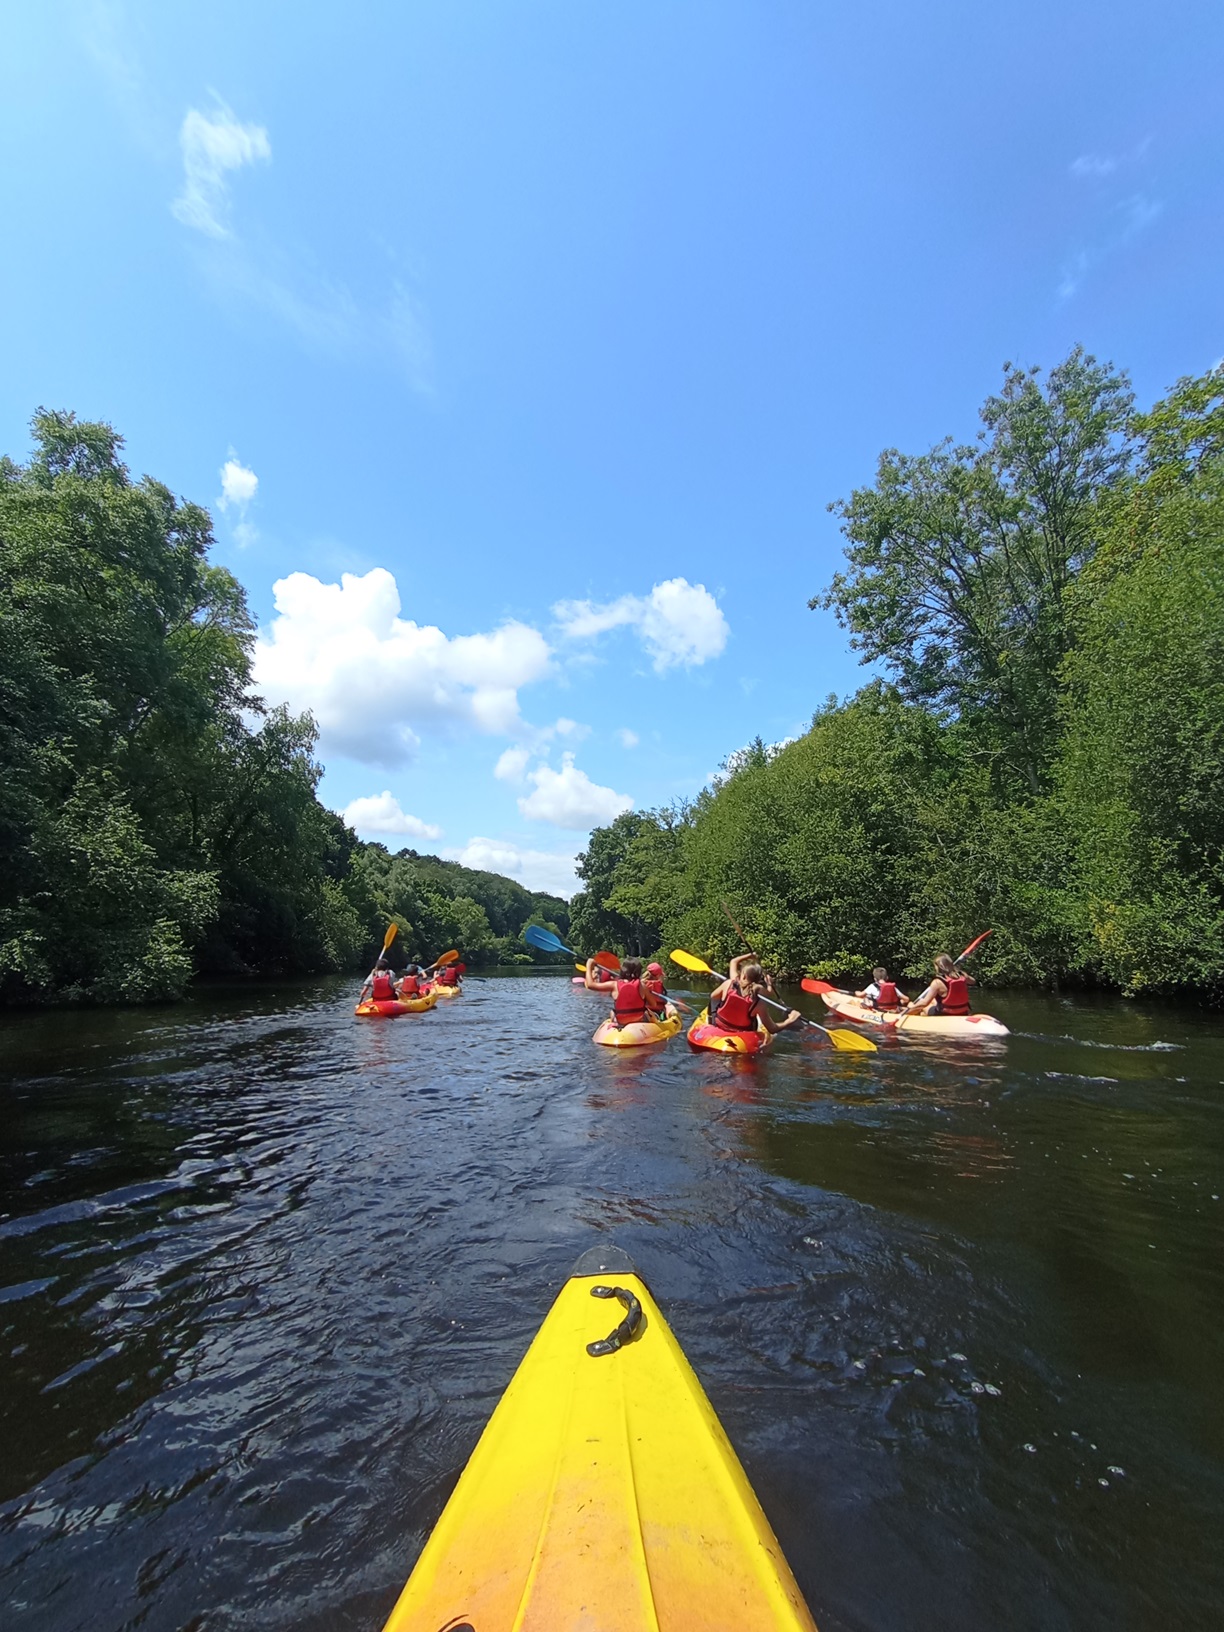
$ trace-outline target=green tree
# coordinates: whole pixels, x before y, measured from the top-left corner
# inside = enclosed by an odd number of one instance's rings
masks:
[[[841,516],[849,565],[811,605],[833,608],[865,662],[883,662],[906,700],[949,713],[974,728],[974,739],[1001,771],[1018,776],[1031,794],[1044,786],[1057,739],[1059,673],[1074,631],[1066,607],[1066,590],[1094,553],[1094,515],[1103,495],[1123,482],[1131,456],[1128,421],[1132,400],[1126,378],[1077,349],[1040,384],[1037,371],[1005,366],[1003,389],[980,410],[983,428],[976,446],[957,446],[949,439],[924,456],[882,453],[875,483],[832,507]]]

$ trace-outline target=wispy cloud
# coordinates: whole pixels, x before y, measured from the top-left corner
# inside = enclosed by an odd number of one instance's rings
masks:
[[[170,207],[179,222],[212,238],[231,238],[228,173],[260,161],[271,162],[271,145],[265,127],[240,122],[229,107],[218,99],[212,115],[190,108],[179,131],[184,170],[183,190]]]
[[[1086,241],[1068,254],[1062,266],[1056,289],[1057,299],[1062,303],[1074,298],[1098,264],[1117,253],[1155,222],[1163,211],[1163,202],[1148,190],[1134,187],[1139,176],[1133,173],[1148,157],[1152,141],[1148,138],[1122,153],[1089,152],[1079,155],[1069,164],[1068,173],[1076,181],[1092,184],[1090,208],[1096,219]]]
[[[695,667],[721,655],[730,633],[729,625],[715,598],[702,584],[693,585],[681,577],[655,584],[647,596],[626,594],[611,602],[562,601],[552,607],[563,637],[572,642],[588,641],[616,628],[629,627],[636,631],[658,674],[673,667]]]
[[[1119,161],[1116,157],[1085,154],[1076,158],[1069,167],[1071,175],[1079,179],[1097,179],[1107,177],[1118,169]]]
[[[255,472],[241,463],[232,448],[230,456],[221,469],[221,493],[216,503],[223,513],[234,512],[233,535],[239,546],[245,548],[258,541],[259,531],[248,518],[248,510],[257,493],[259,480]]]
[[[218,96],[211,111],[189,108],[178,133],[183,163],[183,187],[170,206],[176,219],[196,235],[201,269],[217,300],[226,305],[267,313],[309,350],[326,356],[391,361],[416,394],[429,396],[434,388],[432,348],[425,313],[416,295],[397,278],[382,302],[372,305],[360,303],[343,283],[309,269],[300,255],[291,258],[257,230],[243,236],[233,227],[232,184],[237,172],[272,159],[271,139],[265,126],[241,120]]]

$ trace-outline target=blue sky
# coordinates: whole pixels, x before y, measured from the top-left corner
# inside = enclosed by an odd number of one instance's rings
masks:
[[[214,509],[218,559],[238,573],[261,627],[257,675],[267,697],[314,709],[322,727],[323,797],[368,836],[458,856],[567,893],[571,861],[594,821],[694,794],[725,755],[752,738],[794,735],[830,691],[849,692],[864,678],[833,619],[805,607],[837,566],[841,540],[826,504],[871,478],[878,451],[968,435],[1005,359],[1050,366],[1077,342],[1129,369],[1142,402],[1224,354],[1221,207],[1224,202],[1224,8],[1215,0],[1090,3],[665,3],[265,3],[43,0],[8,11],[0,67],[0,206],[5,354],[0,376],[0,450],[22,457],[39,403],[111,420],[126,437],[129,463]]]

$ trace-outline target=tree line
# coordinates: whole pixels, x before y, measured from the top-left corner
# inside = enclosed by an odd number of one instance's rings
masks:
[[[400,947],[426,957],[456,945],[470,964],[532,961],[520,931],[529,920],[567,930],[567,904],[497,875],[362,842],[317,799],[316,730],[310,717],[264,707],[251,691],[252,620],[239,582],[207,559],[212,540],[210,515],[148,477],[135,482],[121,459],[122,440],[109,425],[79,421],[70,413],[40,411],[32,423],[34,452],[25,465],[0,457],[0,1003],[145,1001],[180,996],[193,976],[291,975],[368,966],[392,917],[401,925]]]
[[[775,969],[830,978],[860,973],[879,962],[912,976],[993,926],[977,966],[995,980],[1218,998],[1224,990],[1224,369],[1183,380],[1148,412],[1137,412],[1127,376],[1076,349],[1047,375],[1006,364],[1001,390],[984,404],[976,442],[944,441],[924,455],[883,452],[873,482],[834,505],[846,540],[844,568],[809,603],[834,611],[873,677],[849,700],[828,699],[800,740],[772,746],[759,739],[725,760],[721,776],[689,804],[623,815],[593,834],[578,868],[584,887],[571,903],[572,934],[582,943],[642,952],[683,945],[724,960],[741,948],[728,914]]]

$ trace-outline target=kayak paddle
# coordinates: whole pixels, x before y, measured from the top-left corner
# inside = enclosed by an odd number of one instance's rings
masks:
[[[577,953],[551,932],[538,925],[527,925],[522,932],[523,939],[531,946],[542,951],[556,953],[565,953],[577,960]],[[616,955],[602,950],[594,955],[596,963],[601,967],[610,971],[620,969],[620,960]],[[577,965],[585,972],[585,963]]]
[[[801,1016],[801,1023],[824,1033],[837,1049],[845,1051],[876,1052],[878,1047],[875,1043],[857,1033],[841,1029],[832,1030]],[[721,981],[729,978],[713,970],[706,962],[685,951],[673,951],[670,955],[671,959],[680,966],[693,972],[708,974]],[[787,1005],[761,995],[758,1000],[782,1012],[788,1012]]]

